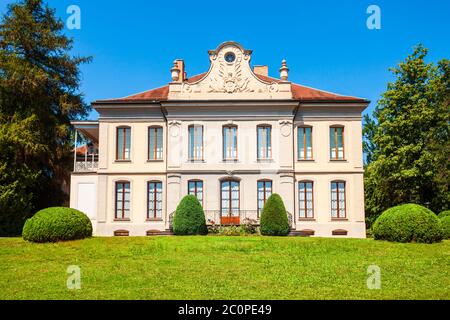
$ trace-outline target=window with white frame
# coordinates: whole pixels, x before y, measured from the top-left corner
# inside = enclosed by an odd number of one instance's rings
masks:
[[[189,160],[203,160],[203,126],[201,125],[192,125],[188,127],[188,154]]]
[[[236,160],[237,158],[237,126],[228,125],[223,127],[223,159],[226,160]]]
[[[346,183],[343,181],[335,181],[331,182],[331,217],[334,218],[345,218],[346,216]]]
[[[298,184],[298,188],[299,210],[299,218],[314,218],[314,214],[313,191],[313,182],[311,181],[300,181]]]
[[[147,184],[147,197],[148,201],[147,210],[147,219],[162,219],[162,183],[159,181],[149,181]]]
[[[119,181],[115,183],[115,220],[128,220],[130,217],[130,182],[126,181]]]
[[[257,158],[260,159],[270,159],[272,150],[271,149],[271,126],[269,125],[260,125],[258,126],[257,127]]]
[[[161,160],[163,157],[163,128],[161,127],[149,127],[148,130],[148,160]]]

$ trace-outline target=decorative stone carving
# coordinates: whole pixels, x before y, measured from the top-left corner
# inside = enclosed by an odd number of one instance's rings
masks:
[[[245,50],[238,43],[232,42],[227,42],[222,44],[215,50],[208,51],[211,65],[209,70],[204,77],[194,82],[172,83],[169,87],[169,100],[174,99],[240,99],[244,98],[267,99],[273,98],[282,99],[288,99],[292,98],[290,83],[273,81],[269,78],[261,78],[255,75],[252,70],[250,64],[251,54],[251,50]]]
[[[284,137],[288,137],[291,133],[292,123],[292,121],[288,120],[280,120],[279,123],[281,127],[281,133]]]
[[[175,138],[176,137],[180,136],[179,135],[180,130],[181,122],[177,120],[172,120],[168,122],[170,135]]]

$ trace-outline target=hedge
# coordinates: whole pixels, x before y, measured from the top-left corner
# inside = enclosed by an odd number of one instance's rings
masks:
[[[447,210],[440,212],[438,216],[439,218],[443,218],[449,216],[450,216],[450,210]]]
[[[173,232],[178,235],[204,235],[208,233],[203,209],[197,198],[193,195],[186,195],[180,202],[175,212],[173,219]]]
[[[375,222],[372,228],[374,239],[379,240],[385,240],[399,242],[416,242],[431,243],[440,241],[443,237],[441,223],[435,214],[430,210],[422,206],[415,204],[405,204],[390,208],[383,212]]]
[[[445,216],[441,218],[440,217],[441,224],[443,231],[443,238],[446,239],[450,239],[450,216]]]
[[[23,239],[32,242],[52,242],[81,239],[92,236],[92,225],[90,219],[83,213],[75,209],[64,207],[51,207],[39,211],[32,217],[27,220],[23,228],[22,235]]]
[[[260,230],[262,235],[279,236],[286,236],[289,232],[289,226],[288,219],[285,207],[282,198],[278,194],[274,193],[269,197],[264,206],[261,214],[260,223]]]

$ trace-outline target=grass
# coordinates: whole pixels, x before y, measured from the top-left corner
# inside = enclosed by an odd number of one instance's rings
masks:
[[[450,241],[433,244],[408,244],[392,243],[367,239],[336,239],[285,237],[229,237],[211,236],[175,237],[98,238],[52,244],[36,244],[26,242],[19,238],[0,238],[0,299],[450,299]],[[377,264],[381,269],[381,290],[369,290],[366,285],[368,265]],[[69,290],[66,286],[68,265],[79,265],[81,269],[81,290]]]

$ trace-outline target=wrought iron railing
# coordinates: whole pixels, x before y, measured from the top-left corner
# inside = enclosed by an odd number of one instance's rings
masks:
[[[230,213],[227,212],[222,214],[222,210],[204,210],[206,223],[208,225],[214,225],[212,224],[220,225],[243,224],[248,224],[259,225],[260,221],[259,220],[258,210],[235,210]],[[172,229],[173,225],[173,218],[175,212],[169,213],[168,219],[169,229]],[[293,222],[293,217],[291,213],[287,212],[288,222],[291,229]]]
[[[98,162],[88,161],[77,161],[75,164],[74,172],[84,172],[97,171],[98,169]]]

